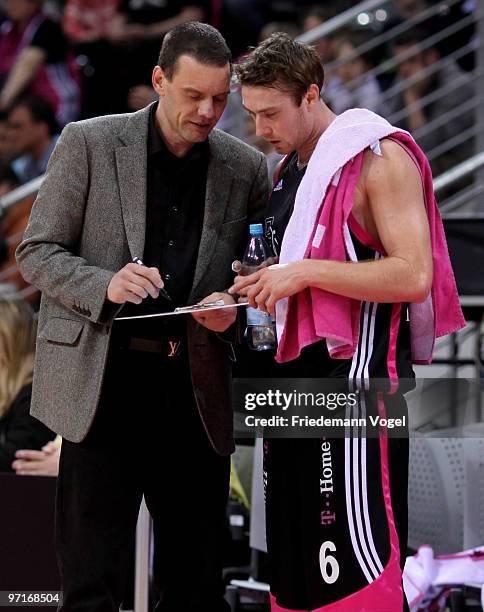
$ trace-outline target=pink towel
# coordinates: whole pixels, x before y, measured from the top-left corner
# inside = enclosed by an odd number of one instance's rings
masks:
[[[415,162],[421,174],[429,223],[433,256],[434,272],[431,292],[424,303],[410,305],[410,321],[413,363],[430,364],[436,338],[462,328],[465,324],[459,302],[441,220],[433,192],[431,169],[424,154],[408,133],[390,125],[386,120],[365,109],[353,109],[337,117],[322,135],[311,158],[297,193],[294,210],[283,239],[280,260],[282,264],[307,258],[343,261],[357,261],[350,238],[348,224],[353,203],[353,193],[359,177],[364,149],[370,147],[378,153],[380,138],[391,137],[403,147]],[[345,359],[352,358],[358,342],[360,302],[315,288],[309,288],[304,291],[278,302],[276,306],[276,320],[279,343],[276,361],[283,362],[297,358],[304,347],[325,338],[331,358]],[[373,245],[382,256],[387,255],[381,245]]]

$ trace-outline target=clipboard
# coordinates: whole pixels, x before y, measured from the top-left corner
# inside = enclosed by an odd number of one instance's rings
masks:
[[[225,304],[223,300],[216,300],[218,301],[203,303],[199,303],[192,305],[174,308],[176,309],[174,311],[144,315],[139,315],[124,317],[116,317],[114,320],[118,321],[127,320],[151,318],[160,317],[173,316],[185,314],[189,314],[199,312],[203,312],[211,310],[216,310],[246,306],[249,304],[245,303]]]

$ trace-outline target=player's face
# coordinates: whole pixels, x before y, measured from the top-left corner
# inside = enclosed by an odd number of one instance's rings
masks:
[[[219,119],[226,105],[230,84],[230,67],[228,63],[221,67],[204,64],[187,55],[182,55],[178,60],[175,72],[171,80],[166,78],[161,68],[156,67],[153,74],[153,84],[160,97],[160,102],[163,106],[164,114],[169,125],[170,131],[176,138],[187,143],[193,144],[204,141]]]
[[[297,105],[291,94],[272,87],[254,86],[243,85],[242,89],[243,105],[255,121],[256,134],[272,144],[277,153],[286,154],[298,149],[306,137],[307,131],[307,117],[303,109],[303,104]]]

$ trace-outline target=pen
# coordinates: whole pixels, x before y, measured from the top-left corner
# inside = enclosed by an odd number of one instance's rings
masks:
[[[170,296],[164,288],[160,288],[159,293],[167,300],[171,301],[171,297]],[[134,263],[138,265],[144,266],[144,265],[143,261],[139,258],[138,257],[134,257],[132,261]]]

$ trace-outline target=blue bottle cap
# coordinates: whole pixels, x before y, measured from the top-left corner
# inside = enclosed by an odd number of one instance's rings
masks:
[[[251,236],[262,235],[263,235],[263,225],[261,224],[250,224],[249,228],[250,234]]]

